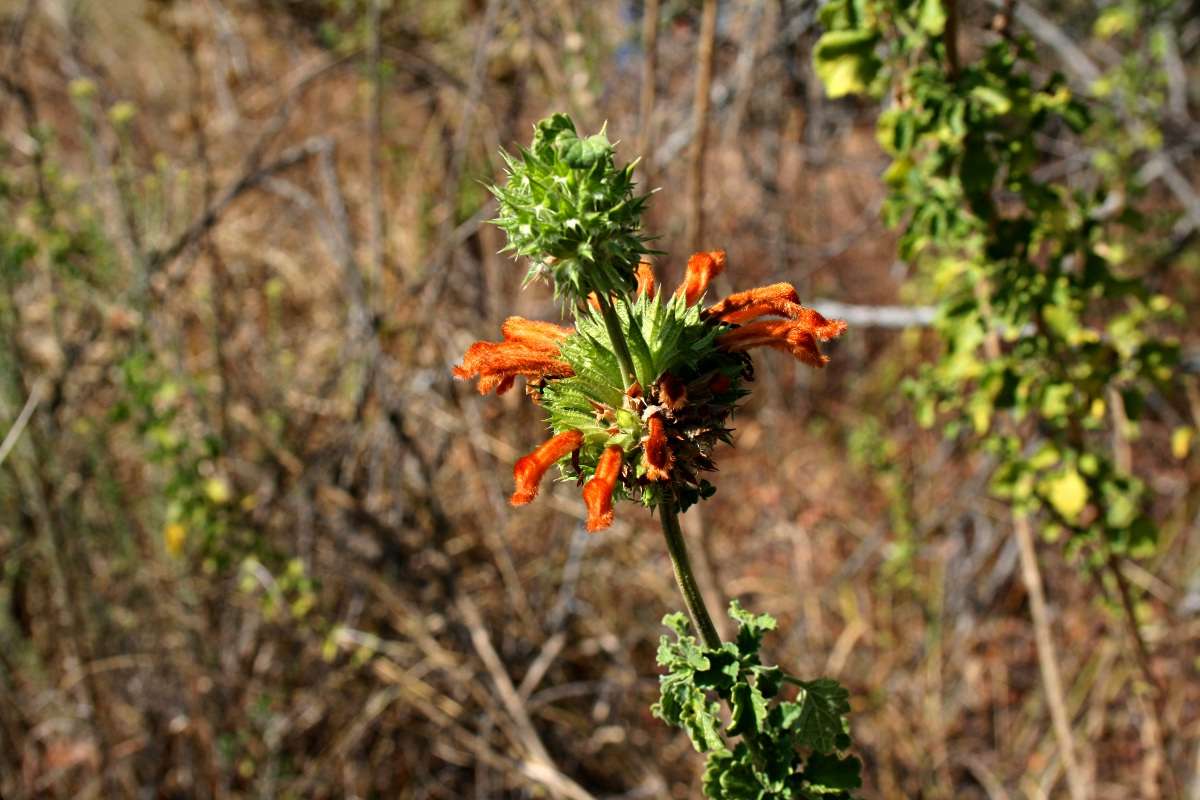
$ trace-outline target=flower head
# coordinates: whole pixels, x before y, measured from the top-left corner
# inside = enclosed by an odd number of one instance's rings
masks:
[[[529,150],[521,149],[519,158],[507,157],[507,184],[493,189],[500,202],[499,226],[508,234],[508,249],[533,260],[528,278],[547,277],[575,315],[575,328],[510,316],[501,327],[503,341],[473,343],[453,373],[460,379],[478,378],[478,391],[504,393],[522,376],[530,393],[545,411],[553,436],[515,464],[513,506],[533,501],[546,471],[557,463],[564,478],[582,485],[590,532],[610,526],[615,502],[628,497],[653,508],[668,498],[682,510],[716,491],[703,475],[716,469],[713,453],[719,443],[731,441],[730,419],[754,374],[747,351],[758,346],[781,350],[816,368],[828,363],[818,344],[841,335],[846,326],[801,305],[795,289],[785,282],[737,293],[703,309],[701,302],[715,277],[727,267],[724,250],[696,253],[688,259],[685,279],[674,294],[660,293],[639,226],[646,197],[633,197],[632,166],[617,169],[605,133],[580,139],[570,119],[560,113],[540,122]]]
[[[636,270],[641,256],[648,252],[641,230],[641,218],[648,195],[634,196],[633,163],[617,168],[613,148],[604,131],[580,138],[570,117],[557,113],[538,123],[530,149],[520,148],[517,157],[502,152],[508,175],[504,185],[491,188],[499,203],[499,216],[493,221],[507,233],[506,251],[532,259],[526,281],[541,277],[551,280],[557,296],[569,304],[576,304],[591,294],[628,293],[637,286]]]
[[[763,346],[786,352],[815,368],[828,362],[818,344],[842,334],[846,326],[801,305],[793,287],[784,283],[736,293],[702,311],[695,288],[705,286],[725,259],[705,253],[690,260],[693,265],[679,291],[666,298],[650,291],[612,301],[631,355],[634,382],[626,388],[614,344],[597,306],[577,308],[575,329],[513,317],[502,325],[503,343],[480,342],[472,346],[455,374],[461,377],[480,376],[480,391],[521,374],[532,383],[555,436],[516,463],[514,505],[531,502],[546,471],[557,462],[565,478],[583,483],[590,531],[611,525],[613,502],[625,497],[653,507],[668,493],[684,508],[716,490],[702,475],[715,469],[713,450],[732,436],[728,423],[754,372],[745,351]],[[653,271],[645,264],[640,269],[642,285],[655,285]]]

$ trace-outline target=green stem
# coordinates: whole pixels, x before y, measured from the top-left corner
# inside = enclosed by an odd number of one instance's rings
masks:
[[[707,649],[712,650],[720,649],[723,644],[705,604],[693,572],[680,526],[674,496],[665,492],[658,506],[661,523],[677,582],[694,627],[699,633]],[[743,740],[756,764],[761,768],[765,763],[758,741],[757,733],[748,730],[743,736]]]
[[[722,641],[709,614],[692,570],[686,547],[680,527],[674,497],[669,494],[665,494],[658,506],[661,523],[677,582],[689,614],[706,647],[711,650],[720,649]]]
[[[606,329],[619,365],[626,390],[633,386],[636,381],[636,373],[633,366],[633,361],[617,314],[610,298],[606,295],[597,293],[598,300],[602,317],[605,323]]]

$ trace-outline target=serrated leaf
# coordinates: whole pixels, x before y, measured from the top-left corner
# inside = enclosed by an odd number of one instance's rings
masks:
[[[766,720],[768,710],[766,700],[758,689],[743,681],[737,683],[734,687],[730,701],[731,707],[731,722],[727,730],[732,735],[744,735],[759,732]]]
[[[795,703],[785,704],[783,727],[793,729],[799,744],[819,752],[829,752],[835,749],[839,736],[843,734],[843,715],[849,712],[848,692],[835,680],[825,678],[800,683],[800,692]]]

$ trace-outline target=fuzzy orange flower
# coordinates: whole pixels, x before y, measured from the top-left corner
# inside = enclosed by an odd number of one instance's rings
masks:
[[[613,523],[613,513],[612,496],[621,470],[623,454],[621,447],[613,445],[606,448],[598,461],[594,475],[583,487],[583,497],[588,508],[587,531],[594,532],[607,528]]]
[[[846,330],[846,323],[841,320],[829,320],[814,310],[801,305],[795,288],[789,283],[778,283],[732,294],[720,302],[708,308],[704,313],[705,318],[717,320],[730,324],[742,324],[763,316],[775,315],[789,318],[802,323],[802,327],[810,331],[821,341],[827,341],[838,336]]]
[[[530,503],[537,495],[541,481],[546,471],[557,461],[580,447],[584,438],[579,431],[570,430],[556,435],[516,462],[513,472],[517,488],[509,501],[514,507]]]
[[[685,296],[686,302],[689,306],[695,304],[707,289],[712,280],[724,270],[726,265],[726,254],[724,249],[693,254],[689,259],[684,283],[678,288],[677,293]]]
[[[636,292],[638,295],[649,294],[652,298],[657,291],[655,275],[652,264],[649,261],[643,260],[639,262],[636,273],[637,285]]]
[[[767,346],[789,353],[805,363],[818,368],[825,366],[829,359],[819,351],[816,337],[811,328],[802,321],[794,320],[773,320],[752,322],[721,335],[717,341],[719,346],[730,352],[745,351],[758,346]]]
[[[463,357],[463,363],[453,368],[454,377],[465,380],[479,375],[478,390],[481,395],[493,390],[502,395],[512,387],[517,376],[522,376],[534,383],[547,378],[560,378],[574,375],[570,365],[559,358],[559,342],[573,333],[572,329],[546,322],[530,320],[519,317],[509,317],[502,325],[503,342],[480,341],[472,344]]]
[[[644,444],[645,476],[652,481],[660,481],[667,480],[674,459],[668,443],[663,416],[660,412],[650,417],[647,423],[648,432]]]

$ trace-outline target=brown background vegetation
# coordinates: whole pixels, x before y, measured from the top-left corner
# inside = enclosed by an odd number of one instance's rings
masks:
[[[541,437],[540,414],[515,392],[497,401],[450,379],[449,368],[473,339],[494,337],[504,316],[558,317],[543,286],[520,290],[521,267],[504,256],[482,183],[498,178],[498,150],[525,141],[539,116],[565,109],[589,132],[604,122],[627,160],[643,142],[654,187],[649,227],[661,235],[659,273],[670,286],[686,260],[687,170],[699,12],[691,3],[663,2],[655,102],[648,126],[639,121],[641,4],[610,1],[336,2],[332,0],[0,2],[2,177],[26,201],[48,182],[50,221],[19,201],[5,226],[42,246],[9,283],[2,434],[33,393],[34,415],[0,470],[0,795],[7,797],[697,797],[702,761],[684,737],[652,718],[660,617],[680,606],[657,525],[644,510],[624,505],[612,530],[588,537],[575,491],[557,486],[519,512],[507,507],[511,462]],[[988,460],[915,424],[899,384],[937,349],[928,331],[857,324],[831,351],[834,363],[818,374],[773,354],[758,355],[758,390],[737,422],[736,448],[724,451],[715,499],[684,517],[712,603],[732,596],[781,620],[767,653],[800,675],[832,674],[850,688],[867,797],[1057,797],[1063,793],[1007,511],[987,496]],[[809,66],[817,22],[810,2],[721,3],[705,171],[703,247],[725,247],[731,266],[718,290],[791,280],[804,298],[870,306],[919,302],[878,214],[883,191],[872,104],[825,101]],[[1194,384],[1191,404],[1166,402],[1143,423],[1136,465],[1156,493],[1165,546],[1155,558],[1130,566],[1156,674],[1167,689],[1165,752],[1149,740],[1139,669],[1106,588],[1048,543],[1040,546],[1075,736],[1098,798],[1200,792],[1200,520],[1196,461],[1172,458],[1168,432],[1200,409]],[[1165,286],[1194,308],[1196,260],[1185,255]],[[1196,137],[1180,124],[1173,154],[1185,175],[1195,176]],[[129,358],[147,365],[148,401],[130,401]],[[1085,47],[1090,16],[1082,3],[1060,21]],[[965,59],[989,15],[976,8],[963,15]],[[167,524],[181,502],[193,510],[179,529]],[[1150,199],[1174,209],[1178,198],[1154,188]],[[1200,32],[1180,30],[1185,56]]]

